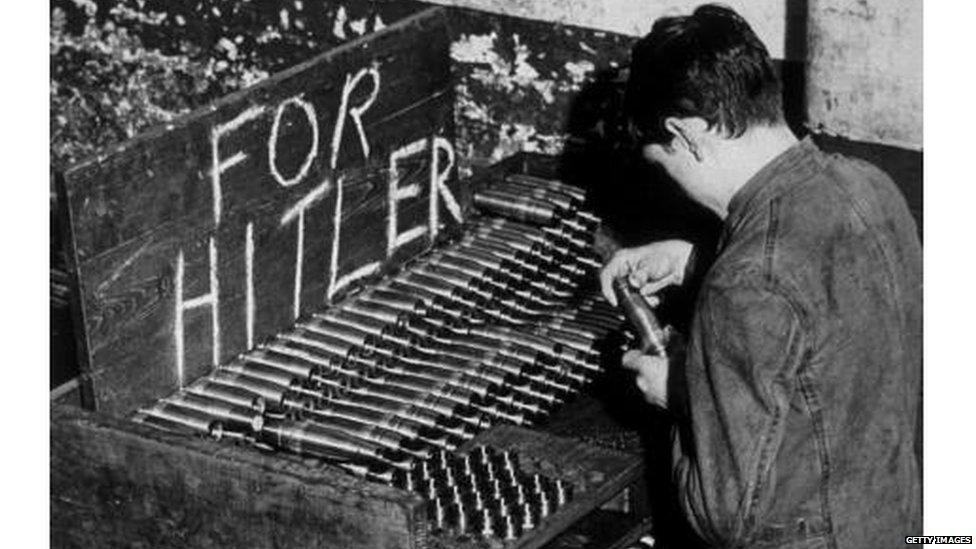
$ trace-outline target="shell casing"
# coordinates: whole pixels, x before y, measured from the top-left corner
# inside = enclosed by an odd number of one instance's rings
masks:
[[[264,420],[262,413],[248,407],[227,403],[221,400],[186,392],[182,392],[163,400],[183,407],[199,411],[211,416],[215,419],[223,421],[225,425],[238,425],[248,428],[252,431],[259,431],[263,425]]]
[[[493,213],[523,221],[541,224],[548,224],[554,221],[558,215],[555,207],[544,202],[526,197],[520,197],[494,190],[483,190],[474,193],[473,198],[474,205],[483,211]]]
[[[318,423],[306,420],[301,422],[285,419],[269,418],[261,432],[262,438],[270,442],[274,446],[284,448],[297,453],[346,461],[361,457],[381,459],[377,445],[351,436],[340,431],[326,427]]]
[[[583,323],[578,320],[568,320],[561,318],[555,318],[546,323],[546,328],[550,330],[556,330],[567,334],[571,334],[580,339],[592,342],[601,339],[606,332],[602,327]]]
[[[394,325],[385,323],[372,318],[348,311],[338,311],[334,314],[323,315],[316,318],[317,325],[314,330],[323,333],[340,333],[349,334],[347,340],[351,338],[360,338],[363,342],[359,350],[360,354],[368,355],[376,353],[386,356],[392,356],[391,347],[401,346],[407,348],[417,345],[415,339],[408,335]]]
[[[401,395],[366,390],[351,390],[349,398],[342,402],[342,406],[351,406],[378,414],[391,414],[425,428],[434,428],[442,430],[449,435],[464,439],[472,437],[473,432],[464,428],[460,421],[452,420],[448,415],[452,409],[448,406],[437,408],[425,407],[410,401],[405,401]]]
[[[481,195],[487,208],[479,208],[494,213],[500,213],[504,217],[514,218],[523,221],[529,221],[539,225],[548,225],[561,218],[572,215],[573,211],[563,209],[558,203],[545,200],[531,193],[526,193],[516,188],[495,185],[475,191],[474,196]],[[498,203],[505,200],[504,205]],[[475,205],[480,206],[476,199]]]
[[[457,302],[469,308],[477,308],[483,305],[484,299],[480,299],[464,288],[440,277],[429,276],[419,272],[409,271],[404,273],[402,278],[396,279],[407,284],[414,288],[424,289],[440,297],[448,300]]]
[[[342,401],[334,400],[320,405],[313,410],[312,414],[317,417],[330,418],[334,417],[354,421],[364,425],[376,425],[405,437],[417,438],[423,425],[421,425],[389,412],[382,412],[366,407],[357,406],[355,398]]]
[[[579,219],[574,219],[571,217],[565,217],[558,220],[558,224],[581,236],[589,236],[591,233],[592,225],[590,222]],[[586,247],[589,245],[585,241],[579,240],[584,243],[579,247]]]
[[[618,278],[613,281],[613,287],[618,303],[631,324],[637,332],[641,341],[640,350],[645,353],[652,352],[660,356],[666,356],[666,336],[656,316],[647,301],[625,280]]]
[[[529,227],[521,224],[506,225],[495,222],[487,223],[478,220],[472,224],[473,228],[468,234],[473,237],[490,237],[524,245],[532,245],[537,244],[545,247],[561,256],[568,256],[570,252],[569,248],[564,248],[540,230],[527,230],[522,227]]]
[[[135,422],[168,432],[184,435],[203,436],[209,436],[218,440],[222,438],[223,434],[222,427],[218,421],[212,420],[199,424],[195,422],[188,424],[183,420],[176,419],[166,414],[151,410],[139,410],[130,418]]]
[[[531,242],[522,242],[506,239],[492,233],[485,233],[472,236],[470,240],[474,243],[492,247],[494,249],[501,247],[508,251],[512,250],[520,252],[534,261],[539,264],[557,265],[559,263],[556,257],[543,249],[543,247]]]
[[[539,269],[537,261],[527,257],[523,252],[511,249],[502,244],[488,240],[479,240],[472,238],[465,238],[462,242],[466,249],[475,249],[513,263],[516,267],[543,277],[549,282],[557,285],[557,288],[568,288],[576,286],[572,279],[563,274]]]
[[[445,295],[452,295],[450,291],[442,292],[438,292],[432,289],[421,286],[406,280],[398,279],[390,279],[380,284],[380,288],[387,292],[406,296],[410,296],[415,299],[425,307],[441,310],[438,304],[445,301],[449,302],[454,301],[453,297],[444,298]],[[463,318],[466,313],[467,306],[463,305],[459,308],[448,308],[442,312],[457,318]]]
[[[404,312],[421,315],[433,322],[437,322],[446,324],[457,323],[463,319],[468,320],[470,312],[466,306],[456,304],[430,293],[426,290],[392,280],[382,284],[384,296],[392,296],[398,299],[409,299],[417,304]],[[395,303],[387,301],[386,297],[381,301],[373,301],[380,299],[379,292],[371,292],[363,298],[364,301],[390,307],[398,307]],[[418,290],[421,294],[417,295]]]
[[[253,353],[247,355],[246,360],[265,365],[287,373],[296,379],[302,381],[310,379],[316,368],[314,365],[297,361],[289,360],[276,360],[270,359],[264,351],[264,345],[259,345]]]
[[[546,326],[554,329],[560,330],[577,335],[579,337],[591,340],[599,340],[604,339],[609,333],[617,331],[622,327],[622,323],[615,320],[611,321],[605,320],[598,317],[590,317],[585,315],[557,316],[548,315],[546,319]]]
[[[574,334],[570,334],[562,331],[545,327],[536,327],[533,331],[535,334],[552,339],[566,346],[574,349],[582,353],[596,357],[600,355],[599,351],[595,346],[595,342],[589,339],[581,338]]]
[[[403,311],[392,307],[388,307],[380,303],[375,303],[364,299],[350,302],[344,306],[345,310],[385,322],[389,324],[399,324],[403,319],[408,318],[413,311]]]
[[[287,391],[299,389],[300,383],[297,377],[287,371],[258,361],[253,357],[239,358],[218,368],[218,371],[225,371],[260,379],[278,386]]]
[[[490,285],[497,291],[513,291],[518,282],[516,278],[499,270],[494,270],[471,260],[456,256],[443,251],[431,256],[431,264],[436,268],[447,268],[462,273],[471,279],[481,280]]]
[[[266,402],[264,398],[251,391],[238,387],[218,382],[208,378],[201,378],[184,389],[187,393],[198,394],[211,398],[221,400],[226,403],[233,404],[252,409],[260,413],[266,409]]]
[[[289,391],[287,387],[248,375],[222,369],[218,369],[211,373],[208,378],[217,382],[249,391],[264,399],[267,404],[272,405],[281,403]]]
[[[540,186],[562,192],[572,196],[581,202],[585,200],[586,196],[586,191],[579,187],[565,183],[557,179],[546,178],[527,174],[518,174],[516,173],[505,176],[504,180],[519,182],[535,186]]]
[[[491,291],[486,290],[480,287],[479,280],[472,276],[443,265],[425,265],[416,267],[414,272],[443,282],[454,287],[470,293],[485,301],[491,300],[494,295]]]
[[[166,401],[158,401],[152,407],[138,411],[145,416],[153,416],[184,427],[198,433],[215,437],[219,439],[222,433],[222,425],[220,421],[207,413],[182,405]]]
[[[417,458],[424,458],[430,453],[423,449],[423,444],[410,443],[406,435],[388,428],[385,424],[379,425],[368,423],[361,419],[346,415],[330,414],[318,408],[309,410],[309,415],[317,419],[324,418],[328,419],[327,425],[331,428],[344,433],[356,439],[381,446],[389,449],[403,452]]]
[[[557,341],[540,335],[518,330],[503,326],[495,326],[487,328],[470,327],[471,334],[489,337],[505,337],[536,351],[557,360],[570,360],[573,364],[590,362],[588,356]]]
[[[321,313],[317,313],[313,315],[319,327],[327,327],[335,325],[344,325],[353,326],[359,330],[377,337],[381,337],[393,324],[370,316],[361,314],[345,309],[334,309]]]
[[[354,347],[361,349],[366,349],[375,344],[376,338],[371,335],[337,323],[324,321],[319,318],[314,318],[312,321],[298,324],[299,327],[319,335],[328,337],[336,340],[343,341]]]
[[[479,242],[473,239],[466,239],[459,242],[458,247],[444,251],[447,254],[467,260],[474,261],[488,268],[507,272],[521,280],[527,281],[531,280],[530,270],[510,260],[502,253],[497,250],[481,246]],[[505,254],[511,251],[505,250]]]
[[[362,295],[358,297],[356,301],[382,304],[388,307],[410,313],[418,311],[424,304],[421,300],[416,297],[393,291],[385,290],[381,288],[374,288],[369,290]]]
[[[519,194],[523,193],[530,197],[548,202],[554,204],[564,211],[571,211],[575,212],[581,204],[580,202],[570,195],[554,190],[522,182],[518,180],[497,183],[491,187],[513,194]]]
[[[305,329],[300,329],[280,334],[275,342],[297,344],[307,348],[314,349],[317,354],[325,356],[332,362],[341,362],[356,354],[359,348],[355,345],[345,340],[333,337],[317,330]]]
[[[280,362],[301,361],[316,367],[309,379],[313,382],[320,382],[323,372],[335,373],[340,372],[356,373],[345,367],[346,359],[329,354],[316,346],[317,341],[292,334],[288,337],[283,337],[263,345],[260,348],[261,354],[253,353],[255,359],[271,364]]]
[[[591,242],[583,238],[590,238],[589,232],[575,223],[569,220],[563,219],[557,227],[543,227],[542,232],[545,236],[549,240],[574,249],[577,253],[587,251],[591,249]]]

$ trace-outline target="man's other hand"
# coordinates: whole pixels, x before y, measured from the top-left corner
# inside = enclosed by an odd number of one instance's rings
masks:
[[[652,306],[657,306],[657,298],[652,295],[668,285],[680,285],[683,281],[693,244],[683,240],[667,240],[652,243],[644,246],[618,250],[602,269],[600,275],[602,291],[607,300],[613,305],[617,304],[612,285],[613,279],[626,276],[631,286],[638,288]]]
[[[668,398],[667,392],[668,378],[668,358],[660,356],[647,355],[635,350],[629,350],[622,358],[622,367],[634,372],[636,384],[647,402],[662,408],[667,408]]]

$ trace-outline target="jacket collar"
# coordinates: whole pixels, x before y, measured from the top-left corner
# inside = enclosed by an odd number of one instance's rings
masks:
[[[733,196],[729,203],[728,214],[725,220],[722,240],[725,241],[735,230],[749,213],[760,207],[785,187],[812,172],[816,157],[820,154],[820,150],[809,136],[801,140],[769,162],[748,180]]]

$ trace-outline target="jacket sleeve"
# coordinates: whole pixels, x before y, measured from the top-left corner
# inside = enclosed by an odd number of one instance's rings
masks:
[[[681,508],[698,534],[711,544],[726,547],[742,546],[748,543],[775,488],[772,484],[772,466],[783,438],[784,422],[794,390],[794,376],[802,359],[804,340],[797,305],[761,276],[747,276],[740,272],[735,281],[710,283],[703,287],[689,339],[685,367],[678,377],[684,386],[673,389],[683,393],[678,401],[673,458],[673,472]]]

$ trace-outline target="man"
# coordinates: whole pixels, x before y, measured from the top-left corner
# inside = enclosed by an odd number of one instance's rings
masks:
[[[714,261],[702,281],[683,359],[628,353],[623,361],[649,402],[668,408],[675,420],[673,474],[681,509],[704,542],[714,547],[859,549],[902,546],[905,536],[920,532],[920,468],[914,449],[920,400],[921,348],[921,254],[917,230],[903,199],[887,176],[866,163],[823,153],[809,139],[798,141],[782,120],[781,87],[767,51],[744,20],[726,7],[702,6],[690,16],[660,19],[634,49],[626,99],[628,114],[644,158],[663,167],[688,195],[723,218],[724,227]],[[611,280],[622,276],[649,297],[664,285],[681,283],[694,253],[690,243],[672,240],[618,251],[600,273],[604,292],[613,303]]]

